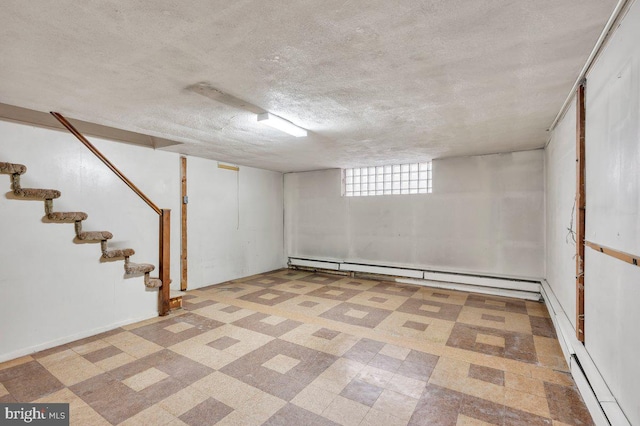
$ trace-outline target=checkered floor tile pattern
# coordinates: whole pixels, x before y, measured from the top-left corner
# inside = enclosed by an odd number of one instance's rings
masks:
[[[285,269],[192,291],[184,299],[185,308],[166,317],[152,319],[0,364],[0,402],[70,402],[72,424],[83,425],[385,425],[589,425],[593,423],[569,374],[544,303]]]

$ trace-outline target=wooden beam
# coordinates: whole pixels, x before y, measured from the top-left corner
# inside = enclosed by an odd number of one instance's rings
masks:
[[[640,266],[640,256],[627,253],[620,251],[604,246],[588,241],[586,241],[586,245],[592,249],[615,258],[631,264],[636,266]]]
[[[187,157],[181,157],[181,282],[180,287],[182,291],[187,291],[187,281],[188,275],[187,268],[188,264],[187,253],[187,205],[188,200],[187,187]]]
[[[585,89],[586,81],[584,80],[578,85],[576,96],[576,109],[577,113],[576,122],[576,210],[577,217],[576,220],[577,224],[576,233],[576,336],[578,340],[584,343],[585,339],[584,298],[584,278],[585,266],[584,262],[585,242],[585,235],[586,201],[585,178],[586,173],[585,158]]]
[[[162,284],[159,293],[159,312],[160,316],[167,315],[170,311],[170,285],[171,281],[170,276],[170,225],[171,209],[162,209],[162,213],[160,217],[159,242],[159,273]]]
[[[234,171],[239,171],[239,167],[237,166],[233,166],[221,163],[218,163],[218,168]]]

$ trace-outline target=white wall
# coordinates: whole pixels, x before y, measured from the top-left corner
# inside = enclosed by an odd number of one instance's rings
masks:
[[[443,270],[523,277],[542,277],[544,249],[543,214],[543,150],[516,153],[433,160],[433,194],[393,195],[370,197],[341,197],[341,170],[332,170],[285,174],[285,242],[288,255],[433,268]]]
[[[576,214],[574,207],[576,191],[575,187],[576,177],[576,110],[574,102],[557,126],[545,151],[546,238],[546,280],[552,288],[575,329],[576,309],[575,278],[576,271],[575,260],[576,247],[573,234],[576,228]]]
[[[218,168],[217,163],[209,160],[191,157],[188,159],[187,174],[189,201],[188,207],[189,229],[188,251],[189,255],[188,272],[189,289],[197,288],[286,266],[283,247],[283,178],[281,173],[266,171],[242,166],[239,172]]]
[[[637,42],[640,38],[640,2],[635,2],[587,76],[586,103],[586,240],[640,256],[640,46]],[[640,424],[640,367],[637,360],[640,349],[638,294],[640,282],[640,268],[634,266],[587,248],[585,259],[585,347],[631,424]],[[555,130],[546,154],[547,182],[547,214],[548,228],[547,279],[569,315],[575,316],[574,287],[574,252],[565,246],[562,228],[568,226],[575,190],[575,126],[575,110],[569,112]]]
[[[0,292],[4,302],[0,314],[0,361],[106,330],[122,324],[157,315],[157,290],[145,290],[142,277],[124,278],[123,261],[100,262],[100,244],[76,244],[73,224],[43,223],[44,202],[11,199],[10,175],[0,175],[0,186],[5,186],[0,196]],[[53,188],[62,191],[62,197],[54,201],[55,211],[85,211],[90,216],[84,223],[84,230],[109,230],[115,235],[108,245],[114,248],[134,247],[133,262],[158,264],[158,216],[78,141],[71,134],[9,122],[0,121],[0,161],[26,164],[28,171],[22,178],[23,187]],[[190,267],[195,284],[200,286],[282,267],[282,174],[241,167],[241,232],[236,232],[236,223],[226,219],[232,210],[235,218],[236,205],[222,200],[236,200],[236,187],[218,178],[217,162],[189,158],[192,173],[189,183],[193,188],[189,231],[193,240],[214,241],[228,250],[214,250],[209,244],[191,246]],[[172,209],[171,266],[172,288],[180,288],[180,164],[178,154],[94,138],[89,138],[111,161],[160,207]],[[194,272],[202,266],[219,272],[200,275]],[[210,216],[205,210],[198,211],[198,205],[213,206]],[[215,170],[212,180],[209,170]]]

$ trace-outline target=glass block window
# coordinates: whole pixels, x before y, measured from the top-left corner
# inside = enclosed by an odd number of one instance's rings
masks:
[[[348,197],[355,196],[366,196],[400,194],[420,194],[432,192],[432,162],[426,162],[420,163],[353,168],[344,170],[343,182],[344,188],[344,195]]]

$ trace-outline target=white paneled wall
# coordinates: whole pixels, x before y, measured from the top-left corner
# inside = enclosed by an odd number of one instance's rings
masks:
[[[100,244],[76,243],[73,224],[43,223],[44,202],[11,199],[9,175],[0,175],[0,249],[0,293],[4,302],[0,314],[0,361],[82,337],[123,324],[157,315],[157,291],[145,290],[142,277],[124,278],[123,261],[100,262]],[[189,228],[190,236],[190,269],[195,287],[284,267],[282,227],[282,174],[241,167],[240,190],[234,172],[223,173],[212,160],[189,159],[191,196]],[[89,216],[83,225],[85,230],[109,230],[115,235],[109,247],[136,249],[131,261],[158,264],[158,216],[92,154],[69,133],[0,121],[0,161],[26,164],[28,171],[22,178],[23,186],[59,189],[63,196],[53,202],[56,211],[85,211]],[[173,289],[180,286],[180,155],[116,142],[90,138],[95,145],[159,207],[172,209],[171,272]],[[239,227],[236,221],[240,205]]]
[[[635,2],[587,75],[586,100],[586,240],[637,255],[640,251],[640,46],[640,2]],[[613,396],[614,401],[604,401],[605,405],[618,404],[631,424],[640,424],[640,367],[637,361],[640,350],[640,333],[636,330],[640,319],[637,296],[640,283],[640,269],[586,247],[585,266],[585,348]],[[547,281],[575,327],[575,248],[567,239],[567,228],[571,227],[572,209],[575,193],[575,108],[569,110],[554,131],[545,156],[546,161]]]
[[[543,178],[543,150],[438,160],[433,160],[433,194],[388,195],[344,198],[341,194],[341,170],[331,170],[285,174],[285,241],[288,256],[334,259],[356,262],[385,264],[475,273],[539,278],[543,276],[544,239]]]

